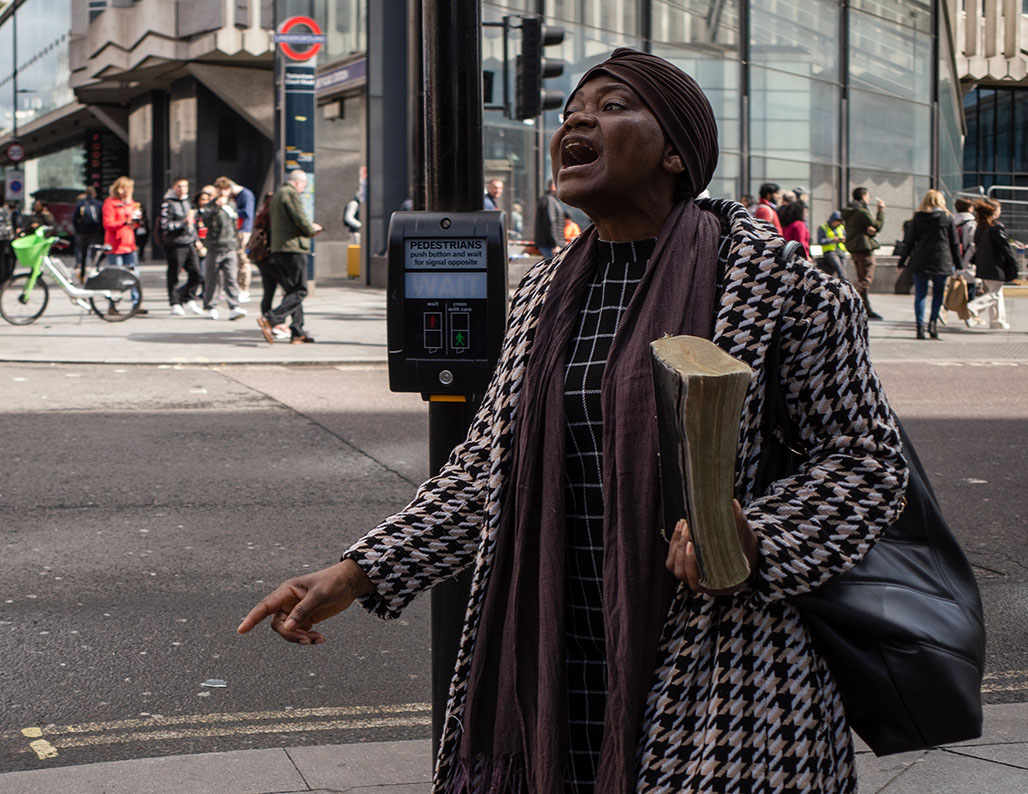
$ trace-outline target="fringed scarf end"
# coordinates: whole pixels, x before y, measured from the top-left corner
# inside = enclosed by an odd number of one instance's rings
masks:
[[[525,759],[520,753],[492,758],[478,757],[472,760],[458,759],[445,790],[445,794],[524,794],[528,791]]]

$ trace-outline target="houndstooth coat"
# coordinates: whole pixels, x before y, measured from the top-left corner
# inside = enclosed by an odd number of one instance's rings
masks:
[[[856,791],[851,738],[834,683],[789,597],[809,591],[860,560],[880,532],[896,518],[907,478],[898,432],[868,354],[865,313],[856,291],[799,260],[776,262],[784,241],[734,202],[703,200],[698,205],[718,215],[733,242],[717,313],[714,342],[754,368],[744,406],[737,461],[736,493],[760,542],[761,562],[754,592],[712,599],[680,585],[666,620],[638,742],[636,779],[625,783],[624,791],[671,792],[835,793]],[[415,595],[473,564],[473,582],[436,770],[435,792],[442,792],[453,768],[460,741],[467,677],[491,569],[524,373],[546,289],[561,259],[552,260],[529,271],[513,299],[501,360],[465,442],[455,449],[441,473],[422,485],[412,503],[371,532],[346,553],[368,573],[378,592],[362,601],[366,609],[383,618],[396,618]],[[753,482],[762,447],[761,416],[764,409],[764,356],[773,328],[780,321],[783,344],[779,371],[789,411],[810,454],[801,471],[758,495]]]

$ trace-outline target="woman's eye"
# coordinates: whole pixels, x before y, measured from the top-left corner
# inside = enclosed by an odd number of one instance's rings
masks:
[[[618,110],[623,108],[623,104],[619,101],[606,101],[602,106],[602,110]]]

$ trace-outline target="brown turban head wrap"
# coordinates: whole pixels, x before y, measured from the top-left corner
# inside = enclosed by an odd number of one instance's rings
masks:
[[[697,82],[682,70],[660,57],[626,48],[619,48],[613,52],[609,59],[588,70],[579,82],[568,101],[580,87],[590,80],[604,74],[624,83],[634,90],[656,119],[674,150],[681,158],[685,169],[684,178],[689,195],[694,198],[707,187],[717,165],[719,153],[716,122],[711,105]]]

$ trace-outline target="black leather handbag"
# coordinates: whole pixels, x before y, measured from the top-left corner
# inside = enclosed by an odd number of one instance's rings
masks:
[[[901,425],[903,452],[910,469],[904,509],[859,564],[810,593],[791,599],[807,622],[818,650],[822,653],[839,688],[849,725],[878,756],[922,749],[980,737],[982,728],[981,686],[985,652],[985,627],[980,593],[970,565],[943,516],[916,452]],[[762,494],[773,481],[796,472],[805,456],[786,410],[777,375],[781,342],[777,328],[768,352],[764,430],[765,447],[757,479]]]

